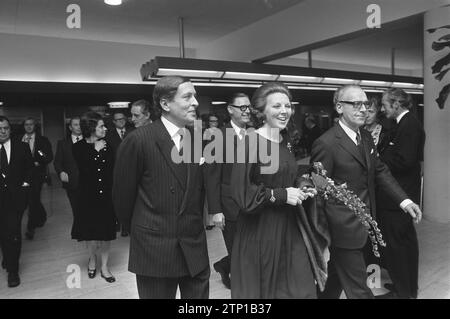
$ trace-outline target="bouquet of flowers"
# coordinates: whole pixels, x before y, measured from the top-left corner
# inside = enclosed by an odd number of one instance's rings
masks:
[[[314,162],[310,173],[302,176],[309,179],[314,185],[318,193],[318,195],[327,200],[331,198],[343,203],[347,207],[356,215],[367,230],[371,241],[373,254],[377,257],[380,257],[378,245],[385,247],[386,245],[382,237],[381,231],[378,227],[377,223],[372,217],[368,211],[367,213],[365,203],[350,190],[347,187],[346,183],[337,186],[334,181],[327,176],[327,172],[321,162]]]

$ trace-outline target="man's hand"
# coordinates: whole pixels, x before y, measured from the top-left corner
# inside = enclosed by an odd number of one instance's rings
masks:
[[[220,228],[222,230],[224,229],[225,223],[225,217],[223,213],[218,213],[213,215],[213,222],[215,226]]]
[[[69,177],[67,173],[65,172],[61,172],[60,175],[60,180],[63,182],[68,183],[69,181]]]
[[[411,215],[414,220],[415,223],[417,224],[421,221],[422,217],[422,213],[419,206],[418,205],[414,203],[411,203],[404,208],[405,213],[407,213]]]

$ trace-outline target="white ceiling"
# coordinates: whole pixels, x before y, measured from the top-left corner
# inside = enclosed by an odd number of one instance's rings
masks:
[[[177,46],[179,41],[178,30],[178,17],[184,17],[185,47],[192,48],[216,39],[238,29],[299,3],[305,0],[123,0],[122,6],[108,6],[101,0],[0,0],[0,33],[8,33],[106,41],[165,46]],[[81,9],[81,29],[77,30],[66,28],[66,20],[69,15],[66,11],[67,6],[72,3],[77,3]]]
[[[179,38],[177,17],[184,17],[185,46],[192,49],[209,42],[301,2],[315,0],[123,0],[123,5],[115,7],[104,4],[102,0],[0,0],[0,33],[32,35],[73,39],[81,39],[162,46],[177,47]],[[376,68],[389,69],[391,64],[391,48],[396,48],[396,68],[401,69],[404,75],[416,75],[421,73],[422,65],[423,30],[421,18],[416,17],[405,21],[404,25],[393,30],[382,28],[372,35],[361,37],[318,49],[312,51],[313,66],[342,69],[345,65],[354,66],[368,72],[377,72]],[[66,9],[70,3],[77,3],[81,8],[81,30],[67,29],[66,20],[68,16]],[[307,65],[305,53],[271,63],[301,65]],[[327,63],[318,64],[319,60]]]
[[[312,57],[313,67],[317,66],[317,62],[333,62],[340,65],[360,65],[361,71],[377,68],[391,69],[391,56],[392,48],[395,48],[395,68],[405,75],[413,75],[404,72],[409,71],[415,73],[420,74],[423,67],[423,23],[421,17],[412,17],[405,21],[404,24],[393,29],[388,29],[382,27],[373,34],[356,38],[321,48],[312,51]],[[279,62],[295,64],[305,64],[308,58],[307,53],[302,53],[282,60]]]

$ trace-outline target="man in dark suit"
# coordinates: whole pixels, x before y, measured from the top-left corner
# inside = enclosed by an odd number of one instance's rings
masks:
[[[125,115],[124,111],[116,111],[113,115],[113,120],[114,128],[109,130],[108,130],[107,134],[105,138],[109,146],[113,149],[115,155],[119,147],[124,138],[130,133],[132,129],[126,127],[127,119]]]
[[[58,141],[54,162],[54,167],[62,183],[63,188],[65,189],[74,215],[76,214],[78,207],[78,185],[79,173],[77,165],[72,152],[72,146],[83,138],[80,125],[80,117],[72,117],[68,126],[71,133],[68,138]]]
[[[45,224],[47,217],[46,211],[41,202],[41,194],[42,186],[48,175],[48,165],[53,159],[53,154],[51,145],[47,137],[37,134],[36,129],[36,121],[32,118],[27,118],[24,122],[24,127],[25,133],[21,140],[29,145],[33,160],[34,166],[32,173],[32,177],[29,201],[29,217],[27,227],[26,238],[30,240],[34,239],[35,228],[41,227]]]
[[[212,266],[221,276],[222,281],[227,288],[230,289],[230,262],[234,237],[236,230],[236,225],[239,208],[231,197],[230,188],[231,190],[230,180],[233,163],[214,163],[208,167],[209,173],[208,172],[209,183],[215,197],[211,202],[208,213],[213,214],[213,221],[216,226],[221,228],[228,254]],[[231,98],[228,104],[227,109],[231,118],[230,123],[226,125],[221,129],[222,133],[221,135],[225,138],[229,136],[233,138],[233,143],[223,142],[223,158],[225,162],[227,154],[226,145],[231,144],[235,148],[232,150],[235,157],[237,156],[237,139],[241,140],[244,138],[246,127],[250,119],[250,101],[248,96],[243,93],[236,93]],[[228,135],[226,130],[232,130],[233,134]]]
[[[127,119],[124,111],[120,110],[113,113],[113,120],[114,128],[107,131],[105,139],[107,141],[107,145],[111,147],[113,151],[115,156],[117,156],[117,152],[119,147],[123,140],[134,128],[126,128]],[[128,237],[128,232],[119,224],[117,223],[116,228],[117,231],[121,230],[121,237]]]
[[[8,287],[15,287],[20,285],[19,268],[19,262],[21,247],[21,225],[22,217],[27,205],[27,194],[31,181],[31,177],[33,165],[31,154],[27,145],[19,141],[12,141],[10,138],[10,123],[7,117],[0,116],[0,244],[3,257],[2,266],[8,271]]]
[[[410,198],[415,202],[420,202],[421,180],[421,163],[423,159],[423,153],[425,138],[425,133],[419,121],[410,111],[412,104],[411,97],[401,89],[392,88],[384,92],[382,99],[382,111],[388,119],[395,120],[396,124],[388,142],[380,154],[381,160],[388,166],[394,177]],[[378,215],[381,230],[384,234],[387,246],[382,252],[386,267],[389,273],[394,285],[391,295],[403,298],[417,298],[418,284],[418,275],[419,251],[416,231],[411,216],[404,214],[400,208],[393,202],[384,189],[380,188],[377,191],[377,201]]]
[[[195,88],[189,80],[175,75],[159,79],[153,91],[154,104],[162,113],[161,119],[134,131],[124,140],[119,150],[114,172],[113,199],[116,212],[121,223],[130,228],[130,247],[129,270],[136,274],[138,291],[140,298],[175,298],[178,286],[183,298],[209,298],[209,280],[210,272],[205,230],[203,224],[204,185],[202,168],[199,164],[200,158],[192,163],[177,163],[171,156],[179,153],[181,135],[184,135],[186,128],[194,122],[198,105]],[[189,146],[190,139],[185,139],[182,144]]]
[[[419,222],[422,214],[419,207],[410,200],[392,176],[386,165],[378,157],[377,152],[370,133],[360,128],[365,122],[366,114],[367,96],[359,86],[349,85],[336,90],[334,97],[334,104],[339,117],[338,123],[316,140],[312,149],[311,162],[321,162],[328,173],[329,177],[337,183],[347,183],[348,188],[354,192],[366,205],[372,217],[376,218],[375,187],[377,186],[385,189],[394,202]],[[363,249],[367,242],[368,234],[358,217],[348,208],[341,203],[329,200],[323,203],[323,208],[326,215],[331,236],[330,255],[330,260],[328,264],[329,275],[324,292],[318,296],[322,298],[339,298],[343,288],[348,298],[373,298],[373,294],[366,283],[367,278],[366,265],[364,260]]]

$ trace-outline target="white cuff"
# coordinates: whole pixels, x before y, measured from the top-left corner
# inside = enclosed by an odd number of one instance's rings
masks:
[[[410,205],[409,204],[413,203],[413,201],[409,199],[404,199],[406,200],[403,200],[400,204],[401,209],[404,210],[405,210],[406,206]]]

